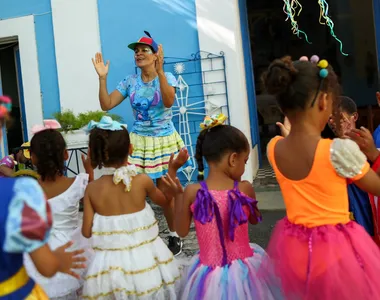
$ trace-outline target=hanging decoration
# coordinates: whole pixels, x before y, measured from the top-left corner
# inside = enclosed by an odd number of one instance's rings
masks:
[[[320,7],[320,13],[319,22],[320,24],[328,26],[330,28],[330,32],[331,36],[335,38],[335,39],[340,45],[340,51],[342,55],[347,56],[349,55],[343,52],[343,44],[341,40],[337,38],[337,37],[334,31],[334,23],[330,17],[328,16],[329,6],[326,0],[318,0],[318,3]]]
[[[283,0],[284,4],[283,9],[284,12],[287,16],[286,21],[290,20],[292,33],[296,35],[300,38],[302,38],[301,35],[303,35],[306,41],[310,44],[307,34],[303,31],[299,29],[298,23],[295,19],[295,16],[299,16],[302,10],[302,6],[298,0]],[[326,0],[318,0],[318,2],[320,9],[319,23],[322,25],[325,25],[329,27],[331,36],[340,44],[340,51],[342,55],[347,56],[349,55],[343,52],[343,44],[341,40],[337,37],[334,31],[334,23],[328,14],[329,12],[329,6]]]
[[[307,42],[307,43],[311,44],[308,39],[307,35],[304,31],[300,30],[297,22],[295,19],[295,15],[299,16],[302,10],[302,6],[299,1],[295,0],[284,0],[284,5],[283,9],[285,14],[287,15],[287,17],[285,21],[290,20],[293,34],[300,38],[301,38],[300,34],[302,34]]]

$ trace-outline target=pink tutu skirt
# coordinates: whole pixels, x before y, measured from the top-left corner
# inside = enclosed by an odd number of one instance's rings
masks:
[[[265,258],[259,271],[259,277],[265,280],[268,284],[280,282],[283,293],[284,299],[299,300],[321,299],[325,300],[366,299],[380,299],[380,250],[362,227],[355,222],[351,222],[345,225],[329,225],[310,228],[290,223],[286,217],[277,224],[270,241],[267,251],[270,260]]]
[[[256,244],[250,244],[255,254],[242,260],[238,259],[223,267],[217,267],[213,268],[201,263],[198,254],[193,257],[189,266],[184,269],[181,285],[181,295],[179,299],[187,300],[216,299],[234,300],[238,299],[251,300],[267,300],[282,299],[281,292],[278,285],[267,286],[266,284],[259,281],[257,277],[257,272],[266,253],[261,247]]]

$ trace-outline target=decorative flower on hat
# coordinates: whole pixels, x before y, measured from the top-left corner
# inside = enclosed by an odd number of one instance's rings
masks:
[[[54,129],[56,130],[61,128],[61,126],[59,122],[53,119],[48,119],[43,121],[44,125],[34,125],[31,130],[31,131],[33,135],[42,131],[50,129]]]
[[[217,126],[223,125],[227,118],[224,114],[221,113],[216,115],[210,116],[206,116],[204,120],[200,125],[201,129],[203,130],[210,129]]]
[[[90,121],[90,122],[85,130],[88,133],[93,129],[95,128],[112,131],[117,131],[125,129],[127,129],[127,125],[126,124],[122,124],[118,122],[113,120],[111,117],[107,116],[103,116],[99,122],[94,121]]]

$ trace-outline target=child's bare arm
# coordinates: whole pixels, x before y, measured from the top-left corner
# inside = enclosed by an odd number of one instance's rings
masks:
[[[14,170],[10,168],[5,165],[0,165],[0,174],[1,172],[4,176],[8,177],[12,177],[14,173]]]
[[[170,194],[174,195],[175,203],[174,207],[175,213],[175,225],[176,231],[179,236],[183,237],[187,236],[190,228],[192,217],[192,213],[190,207],[195,198],[200,186],[197,184],[190,185],[186,187],[185,192],[177,176],[173,178],[169,175],[161,177],[161,179],[166,190],[168,190]]]
[[[239,184],[239,188],[244,194],[253,199],[257,200],[256,197],[256,195],[253,186],[250,182],[246,181],[244,181]],[[250,214],[249,218],[249,222],[254,225],[258,223],[258,217],[261,216],[261,212],[259,211],[257,207],[255,209],[255,213],[254,215]]]
[[[177,193],[175,197],[175,225],[176,231],[180,237],[186,237],[188,234],[190,229],[192,218],[192,213],[190,207],[194,201],[197,193],[200,187],[199,184],[191,184],[193,185],[188,185],[185,189],[183,193]]]
[[[89,184],[86,189],[85,194],[83,200],[83,216],[82,231],[82,235],[87,238],[90,238],[92,235],[92,229],[94,214],[94,210],[91,202],[90,195],[90,191],[91,187]]]
[[[166,207],[166,206],[170,205],[171,199],[171,198],[165,196],[163,192],[155,186],[154,182],[152,180],[149,176],[145,175],[140,175],[140,184],[142,184],[145,188],[146,193],[149,198],[156,204],[162,207]]]
[[[39,273],[45,277],[50,277],[54,276],[58,272],[60,272],[68,274],[79,279],[81,277],[71,269],[78,269],[85,268],[85,265],[83,263],[86,259],[78,255],[83,254],[84,250],[78,250],[71,252],[66,252],[66,249],[72,245],[72,241],[54,250],[53,252],[50,248],[47,243],[29,254],[33,262]]]
[[[45,277],[51,277],[55,275],[58,271],[59,266],[59,262],[58,259],[51,250],[47,243],[45,245],[30,253],[29,254],[35,266],[39,273]]]

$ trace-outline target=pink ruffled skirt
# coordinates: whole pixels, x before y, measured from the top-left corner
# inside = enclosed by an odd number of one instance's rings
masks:
[[[259,271],[259,277],[265,280],[268,284],[280,282],[281,288],[285,299],[298,300],[309,300],[314,299],[333,300],[358,299],[362,300],[369,299],[380,299],[380,250],[362,227],[355,222],[351,222],[345,225],[329,225],[310,228],[290,223],[286,217],[279,221],[272,235],[267,251],[269,258],[264,259]]]

